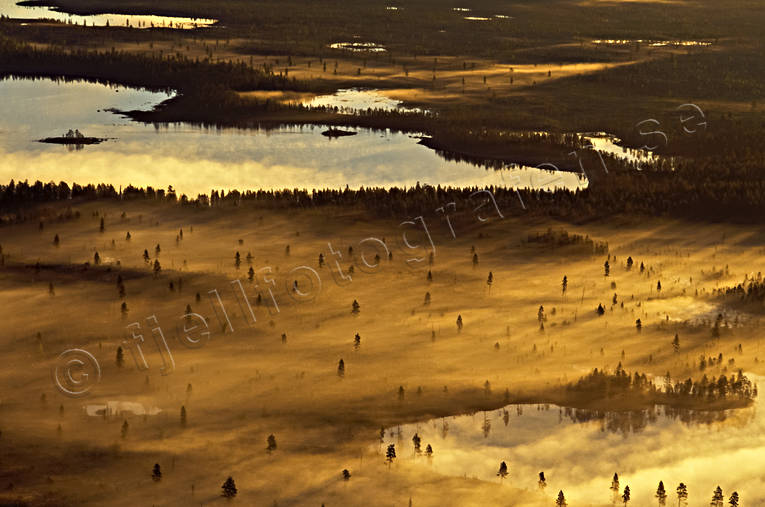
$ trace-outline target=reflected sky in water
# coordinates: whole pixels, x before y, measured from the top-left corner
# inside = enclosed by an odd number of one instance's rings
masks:
[[[512,405],[496,411],[432,420],[424,423],[389,428],[384,442],[396,444],[398,459],[412,462],[446,475],[470,477],[500,483],[496,474],[501,461],[507,461],[510,476],[504,481],[531,491],[542,500],[547,496],[552,499],[562,489],[570,505],[604,505],[611,501],[610,481],[615,471],[619,474],[621,486],[630,485],[633,506],[657,505],[654,496],[659,481],[663,480],[670,495],[668,505],[676,505],[677,498],[674,492],[680,481],[688,486],[690,506],[708,506],[714,489],[719,483],[727,497],[735,490],[742,497],[742,505],[763,505],[765,501],[765,479],[761,471],[765,454],[765,415],[759,398],[752,407],[722,412],[666,413],[664,406],[640,413],[619,413],[595,414],[552,406]],[[415,432],[422,438],[422,451],[430,443],[435,451],[432,459],[414,453],[412,439]],[[537,479],[539,471],[544,471],[548,485],[544,493],[538,492]],[[763,378],[749,375],[758,384]]]
[[[181,124],[158,128],[129,121],[104,109],[148,109],[171,95],[84,83],[58,83],[48,80],[0,80],[0,94],[7,99],[0,103],[0,182],[15,179],[76,182],[106,182],[116,185],[152,186],[163,189],[172,184],[178,192],[194,196],[214,189],[344,188],[347,183],[352,188],[375,186],[411,186],[417,183],[459,186],[531,186],[544,189],[557,187],[584,188],[586,181],[571,173],[555,173],[528,168],[501,170],[486,169],[462,162],[446,161],[411,136],[360,129],[355,136],[331,139],[321,135],[324,128],[317,126],[286,128],[269,131],[203,129]],[[36,143],[37,139],[64,134],[68,129],[78,129],[86,136],[114,139],[73,152],[65,146]]]
[[[389,98],[383,94],[375,90],[352,89],[341,89],[333,94],[316,96],[302,102],[302,104],[308,107],[338,107],[342,112],[353,113],[370,109],[375,110],[410,112],[420,112],[420,109],[404,107],[402,101]]]
[[[50,7],[42,6],[35,6],[31,7],[16,5],[17,0],[0,0],[0,14],[11,18],[25,20],[36,20],[41,19],[54,20],[66,23],[91,26],[105,26],[107,22],[111,26],[117,26],[137,28],[144,28],[161,27],[179,29],[191,29],[213,25],[217,20],[149,15],[102,14],[83,16],[70,14],[57,11]]]

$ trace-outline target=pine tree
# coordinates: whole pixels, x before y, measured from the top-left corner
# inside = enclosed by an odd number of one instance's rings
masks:
[[[431,270],[428,270],[427,277],[426,277],[428,282],[432,282],[433,279]]]
[[[349,470],[345,469],[342,472],[342,476],[345,481],[348,481],[351,477]]]
[[[564,275],[561,286],[562,288],[562,294],[565,295],[567,288],[568,283],[567,276]]]
[[[241,264],[241,259],[240,254],[237,250],[235,253],[235,261],[234,261],[236,269],[238,270],[239,269]]]
[[[477,253],[474,253],[472,258],[472,262],[474,267],[478,265],[478,257]]]
[[[182,427],[186,427],[187,425],[187,412],[184,405],[183,407],[182,405],[180,412],[180,423]],[[190,388],[190,383],[189,386]]]
[[[52,282],[50,282],[49,285],[49,295],[51,296],[55,296],[55,290],[54,286]]]
[[[636,322],[636,328],[639,333],[642,329],[642,323],[641,319],[637,319]]]
[[[354,339],[354,347],[357,351],[360,346],[361,338],[359,334],[357,333],[356,332]]]
[[[123,301],[120,308],[121,313],[123,317],[125,317],[129,311],[126,302]]]
[[[676,333],[672,342],[673,349],[675,353],[679,353],[680,347],[679,335]]]
[[[657,283],[657,292],[661,292],[662,288],[661,282],[659,280]]]
[[[428,458],[431,458],[433,454],[433,449],[431,445],[432,444],[427,444],[425,453]]]
[[[161,266],[159,260],[157,259],[155,259],[153,266],[153,270],[155,278],[158,277],[159,274],[161,270]]]
[[[150,259],[150,257],[147,249],[145,249],[143,255],[143,259],[145,263],[149,263]]]
[[[724,503],[724,496],[720,486],[718,485],[713,494],[712,500],[710,504],[711,507],[723,507]]]
[[[546,480],[544,473],[545,472],[539,472],[538,477],[538,488],[542,491],[544,491],[547,485]]]
[[[124,440],[127,436],[127,434],[129,429],[129,425],[127,421],[125,419],[121,427],[121,436]]]
[[[60,239],[58,234],[55,234],[53,241],[53,243],[55,247],[59,247],[60,245]]]
[[[119,346],[116,353],[116,364],[118,368],[122,368],[124,365],[124,352],[121,346]]]
[[[687,500],[688,496],[687,486],[681,482],[678,486],[676,490],[677,495],[678,499],[678,505],[683,506]]]
[[[426,306],[430,305],[431,301],[431,296],[430,292],[426,292],[424,300],[424,306]]]
[[[320,253],[318,259],[318,264],[319,268],[323,267],[324,263],[324,257],[322,253]]]
[[[663,483],[663,481],[660,481],[655,495],[658,500],[658,501],[659,506],[662,506],[666,505],[667,496]]]
[[[619,489],[619,480],[618,475],[616,472],[613,477],[612,482],[610,488],[615,498],[618,496]]]
[[[605,314],[605,309],[602,304],[599,304],[597,309],[596,312],[599,316],[601,316]]]
[[[100,220],[100,225],[99,229],[102,234],[105,230],[104,218],[102,217]]]
[[[416,432],[412,438],[413,445],[414,447],[415,453],[419,454],[421,451],[421,439],[418,434]]]
[[[126,234],[126,238],[125,236],[126,241],[130,241],[131,239],[131,233],[128,231]]]
[[[498,470],[497,475],[498,476],[502,479],[504,479],[509,474],[508,469],[506,462],[502,461]]]
[[[462,330],[463,326],[463,321],[461,315],[462,314],[459,314],[456,323],[457,324],[458,332]]]
[[[352,304],[352,313],[354,314],[358,314],[360,311],[360,306],[357,300],[354,300]]]
[[[396,457],[395,446],[394,444],[389,444],[386,451],[386,460],[390,466]]]
[[[343,376],[344,378],[345,371],[345,367],[344,360],[340,358],[338,365],[337,371],[337,375],[342,378]]]
[[[630,270],[632,269],[633,265],[633,260],[631,256],[629,257],[628,258],[626,264],[627,269]]]
[[[610,265],[608,259],[604,264],[604,276],[606,277],[610,276]]]
[[[555,505],[557,506],[555,507],[567,507],[567,503],[564,494],[561,489],[558,494]]]
[[[236,487],[235,482],[232,477],[228,477],[222,486],[222,496],[229,499],[234,497],[237,495],[238,491]]]
[[[731,507],[739,507],[739,496],[737,492],[733,492],[728,502]]]
[[[487,284],[489,288],[489,293],[493,282],[493,273],[491,272],[489,272],[487,280]]]
[[[622,500],[625,506],[627,505],[631,498],[631,494],[629,486],[625,486],[624,491],[622,495]]]
[[[267,450],[269,453],[275,450],[276,450],[277,446],[276,440],[274,435],[272,434],[267,437]]]
[[[159,463],[155,463],[152,470],[152,480],[156,482],[159,482],[162,478],[162,474]]]
[[[98,252],[95,252],[94,257],[94,263],[95,265],[99,265],[101,261],[100,256]]]

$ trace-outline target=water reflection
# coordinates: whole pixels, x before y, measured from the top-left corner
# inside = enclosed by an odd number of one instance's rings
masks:
[[[86,15],[76,15],[58,11],[55,7],[43,6],[25,6],[17,5],[16,0],[0,0],[0,14],[14,19],[29,20],[53,20],[69,24],[92,26],[100,26],[125,27],[145,29],[152,28],[192,29],[212,26],[218,20],[210,19],[149,15],[106,14]]]
[[[339,49],[354,52],[387,52],[386,48],[382,45],[371,42],[339,42],[328,45],[332,49]]]
[[[416,137],[393,132],[359,129],[356,136],[330,140],[320,134],[326,126],[287,127],[269,131],[253,129],[209,129],[180,124],[158,127],[132,122],[104,110],[110,107],[124,110],[150,107],[172,95],[79,82],[57,83],[47,80],[0,80],[0,93],[5,98],[0,107],[0,181],[19,179],[88,183],[109,182],[117,187],[129,185],[163,188],[173,184],[177,191],[193,197],[211,190],[252,189],[375,187],[414,186],[417,182],[434,185],[468,187],[477,186],[533,187],[542,189],[586,187],[587,182],[573,173],[554,173],[537,169],[508,166],[501,170],[481,168],[466,162],[445,160],[432,150],[419,144]],[[75,127],[88,136],[110,138],[107,142],[71,152],[62,146],[37,143],[36,139],[59,135]]]
[[[562,489],[570,505],[610,504],[611,493],[608,489],[612,475],[618,472],[622,486],[630,485],[634,505],[655,505],[654,494],[659,481],[663,481],[671,493],[680,481],[689,486],[689,505],[708,505],[713,490],[719,483],[727,494],[738,490],[744,505],[755,505],[765,501],[765,482],[761,473],[765,448],[765,420],[759,398],[753,407],[724,411],[696,411],[659,406],[649,410],[618,412],[581,410],[550,405],[512,405],[496,411],[431,420],[427,422],[390,428],[385,433],[382,445],[395,444],[399,459],[410,461],[445,475],[473,477],[488,481],[499,481],[496,475],[501,460],[507,462],[510,476],[503,481],[541,495],[553,495]],[[412,440],[416,432],[424,449],[429,443],[434,451],[431,458],[415,453]],[[538,493],[537,481],[540,470],[544,472],[548,486],[546,493]]]
[[[337,107],[342,113],[353,114],[370,109],[377,110],[408,112],[422,112],[422,109],[404,107],[402,101],[392,99],[375,90],[366,90],[355,88],[350,89],[340,89],[335,94],[317,96],[303,101],[302,104],[308,107]]]

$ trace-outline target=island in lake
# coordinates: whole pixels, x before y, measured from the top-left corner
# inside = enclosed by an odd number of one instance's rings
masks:
[[[99,144],[107,140],[106,138],[89,137],[82,134],[78,129],[72,130],[70,129],[65,135],[57,137],[49,137],[38,140],[38,142],[55,144],[74,145],[86,145]]]

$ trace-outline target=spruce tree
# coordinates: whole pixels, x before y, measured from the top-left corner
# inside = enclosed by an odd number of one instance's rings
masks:
[[[159,463],[155,463],[152,470],[152,480],[156,482],[160,481],[162,477],[162,474]]]
[[[229,499],[234,497],[237,495],[238,491],[236,487],[235,482],[232,477],[229,476],[222,486],[222,496]]]

